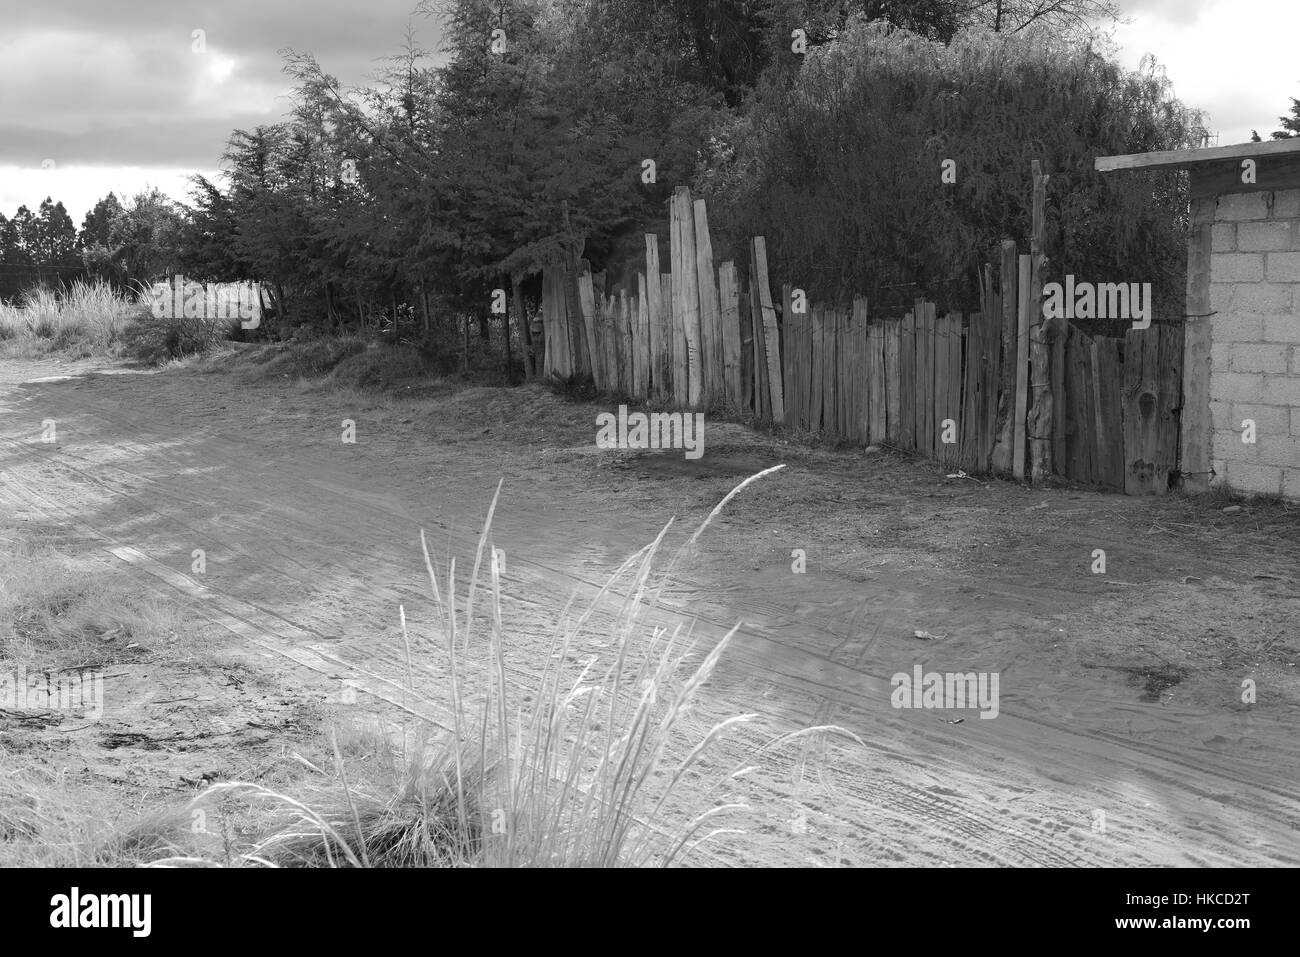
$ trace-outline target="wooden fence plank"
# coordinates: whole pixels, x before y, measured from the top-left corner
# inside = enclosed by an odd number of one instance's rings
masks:
[[[846,439],[851,436],[851,425],[849,421],[852,381],[847,371],[848,359],[851,347],[851,336],[849,330],[850,315],[845,309],[837,308],[836,346],[835,351],[836,387],[836,414],[839,436]]]
[[[882,321],[869,324],[867,341],[869,377],[867,402],[870,417],[866,434],[867,444],[880,444],[888,439],[888,417],[886,391],[887,376],[886,339],[885,325]],[[863,319],[867,321],[867,303],[863,300]]]
[[[859,430],[865,418],[865,409],[863,392],[866,385],[866,371],[862,363],[865,358],[865,347],[864,343],[865,325],[859,321],[855,307],[851,305],[842,311],[842,380],[844,384],[841,395],[843,434],[846,439],[857,442]]]
[[[1012,471],[1016,480],[1023,480],[1025,476],[1026,422],[1028,399],[1029,330],[1031,313],[1035,304],[1030,301],[1030,255],[1024,254],[1019,257],[1019,267],[1017,300],[1019,317],[1016,356],[1016,393],[1014,405]]]
[[[835,337],[835,320],[833,308],[823,305],[820,309],[822,320],[822,343],[819,358],[821,369],[821,415],[822,431],[831,434],[835,434],[836,426],[833,403],[834,389],[833,360]]]
[[[735,263],[729,260],[720,265],[718,271],[720,291],[720,313],[724,391],[728,402],[735,409],[742,409],[744,401],[741,379],[741,363],[740,359],[741,337],[739,302],[739,293]]]
[[[964,401],[963,365],[965,344],[962,313],[949,313],[948,334],[948,366],[949,372],[948,395],[948,403],[953,412],[951,416],[954,421],[954,442],[949,447],[949,464],[954,469],[963,466],[962,451],[962,437],[968,415],[973,419],[973,401],[971,408],[967,408]]]
[[[541,378],[548,383],[553,373],[553,354],[554,350],[550,342],[550,334],[556,329],[552,313],[553,307],[550,270],[544,268],[542,275],[541,309],[543,354],[541,358]]]
[[[978,416],[974,431],[976,438],[972,466],[979,473],[987,473],[995,439],[997,408],[997,394],[1001,363],[999,331],[1001,323],[1001,301],[994,282],[994,266],[987,262],[981,273],[979,327],[978,339],[980,346],[977,370]]]
[[[813,306],[810,312],[811,325],[810,378],[810,396],[808,416],[808,429],[814,433],[823,430],[824,413],[824,365],[823,360],[824,352],[825,322],[824,311],[821,306]]]
[[[942,376],[936,383],[936,408],[942,407],[942,413],[937,411],[935,428],[940,441],[937,446],[940,462],[950,468],[955,467],[956,454],[959,450],[961,417],[960,398],[960,359],[954,364],[954,320],[952,314],[947,314],[937,323],[937,348],[942,354]],[[954,442],[944,442],[945,422],[951,422],[953,429],[949,436]],[[954,397],[954,384],[957,388]]]
[[[762,308],[755,267],[751,259],[750,272],[750,310],[751,332],[753,340],[754,382],[755,396],[754,405],[755,413],[760,421],[771,421],[770,392],[768,382],[769,369],[766,350],[766,333],[762,316]]]
[[[951,469],[957,469],[961,454],[961,438],[966,412],[963,403],[963,390],[962,367],[964,344],[962,329],[962,316],[957,313],[948,313],[945,326],[945,344],[947,351],[946,367],[947,417],[953,422],[952,443],[945,444],[946,462]]]
[[[688,350],[686,328],[687,297],[684,281],[685,272],[682,263],[684,246],[682,217],[678,198],[675,194],[670,201],[670,240],[671,316],[673,331],[673,366],[672,370],[673,400],[676,405],[686,407],[690,402],[690,395],[688,371],[690,365]]]
[[[700,330],[702,394],[703,405],[707,408],[721,403],[725,395],[720,303],[705,200],[697,198],[693,205]]]
[[[1091,391],[1096,400],[1094,408],[1096,461],[1095,470],[1098,483],[1106,488],[1122,491],[1124,486],[1123,425],[1123,369],[1120,359],[1121,339],[1110,337],[1096,339],[1091,345],[1093,382]]]
[[[1081,354],[1077,369],[1080,381],[1078,391],[1081,401],[1074,411],[1076,421],[1083,439],[1081,460],[1078,467],[1081,480],[1096,485],[1102,484],[1099,455],[1102,439],[1099,428],[1102,422],[1099,391],[1100,377],[1096,367],[1100,353],[1093,338],[1081,334],[1078,338]]]
[[[926,394],[932,389],[932,368],[927,359],[927,311],[923,299],[916,299],[914,303],[915,331],[915,371],[913,383],[915,410],[915,449],[920,453],[928,455],[930,437],[929,426],[926,419]]]
[[[849,399],[853,382],[847,372],[848,359],[851,347],[851,336],[849,331],[850,313],[842,308],[837,308],[837,335],[835,360],[837,373],[836,391],[838,432],[841,437],[848,439],[851,435],[851,426],[849,422],[850,406]]]
[[[1045,211],[1046,189],[1050,176],[1042,174],[1040,160],[1032,160],[1033,179],[1030,298],[1032,302],[1030,352],[1032,405],[1028,430],[1031,482],[1039,485],[1052,471],[1054,419],[1051,352],[1049,324],[1043,315],[1042,301],[1045,231]]]
[[[829,306],[825,312],[823,381],[823,426],[826,431],[835,436],[840,436],[839,405],[839,398],[838,394],[840,382],[837,366],[840,337],[840,318],[838,310]]]
[[[606,337],[605,351],[611,366],[610,379],[610,388],[613,393],[623,393],[624,359],[621,329],[619,318],[619,296],[620,290],[616,288],[606,301],[604,333]]]
[[[647,301],[648,305],[650,363],[651,388],[656,396],[666,398],[672,394],[671,381],[672,355],[671,322],[667,314],[672,299],[664,297],[661,275],[658,235],[651,233],[645,234],[646,252]]]
[[[813,357],[812,330],[812,318],[805,304],[804,311],[794,315],[797,333],[790,341],[798,359],[799,383],[798,381],[800,411],[798,427],[806,431],[816,431],[813,422],[814,415],[812,403],[812,361]]]
[[[602,392],[609,390],[602,354],[599,348],[595,296],[590,268],[583,269],[578,278],[579,299],[590,370],[596,389]]]
[[[1051,384],[1054,413],[1052,427],[1052,450],[1054,469],[1059,475],[1064,471],[1056,465],[1057,460],[1065,456],[1065,390],[1064,386],[1065,368],[1065,341],[1067,321],[1061,318],[1053,324],[1049,340],[1049,356],[1051,364]]]
[[[841,310],[841,380],[843,384],[840,396],[842,433],[845,439],[851,440],[855,437],[858,424],[857,413],[857,389],[860,382],[865,382],[860,369],[854,369],[854,363],[858,353],[857,345],[858,335],[857,325],[854,321],[852,306]]]
[[[615,296],[607,296],[603,298],[599,314],[601,347],[608,372],[609,388],[611,394],[620,390],[620,357],[618,327],[616,314],[617,308],[617,300]]]
[[[1125,476],[1124,489],[1127,494],[1167,494],[1169,474],[1177,461],[1178,425],[1177,410],[1181,403],[1182,327],[1155,325],[1143,330],[1129,330],[1125,342],[1123,423]]]
[[[686,358],[687,402],[693,409],[703,408],[702,350],[699,293],[694,220],[689,189],[680,185],[674,191],[671,209],[675,225],[674,238],[681,247],[673,252],[674,285],[684,333]]]
[[[661,327],[664,337],[663,349],[665,353],[662,357],[664,363],[663,396],[677,404],[685,404],[678,402],[678,363],[679,353],[683,352],[684,340],[675,325],[673,302],[673,286],[671,273],[663,272],[660,276]],[[679,387],[684,391],[684,385]]]
[[[781,307],[782,311],[782,329],[785,341],[781,356],[783,365],[783,394],[787,423],[797,427],[800,413],[797,388],[798,374],[797,368],[798,352],[793,346],[792,341],[796,333],[796,323],[791,311],[791,285],[787,284],[782,287]]]
[[[1095,483],[1092,462],[1095,440],[1093,424],[1095,420],[1091,406],[1092,378],[1090,369],[1092,352],[1090,339],[1073,326],[1068,326],[1066,335],[1063,421],[1065,425],[1065,453],[1058,465],[1062,474],[1077,482]]]
[[[949,392],[950,372],[949,331],[949,317],[945,316],[935,318],[934,337],[934,363],[935,375],[934,398],[934,428],[936,436],[933,452],[936,460],[945,466],[949,466],[951,446],[944,441],[944,422],[948,420],[956,421],[957,416],[950,404]]]
[[[738,321],[740,328],[741,404],[741,409],[757,411],[754,406],[754,365],[755,345],[753,339],[753,329],[749,288],[739,288],[739,274],[737,295]]]
[[[562,275],[561,293],[570,340],[569,354],[571,358],[573,375],[581,379],[591,378],[592,374],[590,357],[588,351],[588,332],[581,306],[581,296],[579,282],[579,266],[571,253],[567,258]]]
[[[884,394],[886,423],[885,430],[885,441],[892,445],[897,446],[901,444],[902,424],[900,417],[900,394],[901,388],[900,377],[902,325],[902,319],[884,320]]]
[[[547,378],[556,377],[566,379],[573,375],[572,341],[570,335],[564,289],[563,267],[558,263],[544,270],[543,289]]]
[[[599,366],[602,384],[600,388],[602,392],[611,392],[615,386],[616,369],[610,363],[607,351],[607,341],[608,335],[605,325],[604,298],[600,291],[593,286],[592,313],[592,348],[594,352],[591,358],[594,367]]]
[[[984,413],[981,377],[983,366],[982,346],[983,318],[981,312],[969,315],[962,338],[962,402],[961,439],[958,460],[960,468],[969,472],[977,470],[979,437]]]
[[[989,465],[996,472],[1005,473],[1011,470],[1014,457],[1014,442],[1016,411],[1017,375],[1019,356],[1019,300],[1018,261],[1015,241],[1003,239],[1000,249],[999,293],[1002,313],[999,334],[999,349],[1001,360],[996,418],[996,438]]]
[[[900,328],[900,359],[899,400],[901,429],[899,438],[901,447],[907,449],[915,449],[917,429],[916,383],[916,310],[905,315]]]
[[[626,289],[620,290],[618,315],[619,319],[623,358],[621,376],[622,391],[626,395],[635,395],[635,371],[634,367],[635,357],[634,334],[632,328],[632,298]]]
[[[768,369],[768,387],[770,391],[770,412],[772,421],[778,424],[784,422],[784,405],[780,375],[781,371],[779,331],[771,294],[764,236],[754,236],[751,241],[752,252],[757,288],[757,296],[761,307],[764,332],[764,345]]]
[[[935,374],[936,332],[936,309],[934,303],[922,302],[923,328],[924,342],[923,349],[924,367],[921,372],[922,380],[922,401],[924,405],[924,423],[925,435],[920,449],[930,458],[936,458],[938,439],[936,427],[936,378]]]
[[[634,396],[643,399],[650,397],[650,365],[648,291],[645,272],[638,272],[637,298],[634,304],[633,316],[634,356]]]

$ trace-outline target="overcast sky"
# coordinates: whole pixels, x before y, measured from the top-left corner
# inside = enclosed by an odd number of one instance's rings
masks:
[[[277,50],[287,47],[315,54],[324,68],[347,85],[360,83],[402,48],[408,21],[422,46],[435,51],[440,44],[437,22],[412,15],[417,0],[220,0],[204,4],[183,0],[0,0],[0,212],[10,216],[21,203],[34,209],[47,194],[64,202],[77,226],[90,206],[112,189],[122,198],[153,185],[181,200],[187,196],[186,176],[198,172],[214,176],[230,130],[276,121],[286,109],[289,85]],[[1188,104],[1207,110],[1222,145],[1246,141],[1254,127],[1266,138],[1300,90],[1300,61],[1295,52],[1300,16],[1298,0],[1120,0],[1129,24],[1116,30],[1123,60],[1132,67],[1149,51],[1165,65],[1178,95]],[[192,34],[203,29],[206,52],[194,53]]]

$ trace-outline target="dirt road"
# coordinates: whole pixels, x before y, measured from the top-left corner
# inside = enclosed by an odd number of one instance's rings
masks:
[[[704,457],[595,449],[595,405],[571,404],[539,389],[476,389],[388,407],[285,384],[250,384],[229,371],[86,374],[86,368],[27,362],[0,366],[0,507],[34,527],[56,528],[137,574],[141,586],[184,594],[246,653],[328,685],[346,681],[387,703],[436,718],[445,712],[445,658],[437,642],[417,532],[466,569],[493,489],[504,478],[494,540],[505,552],[513,676],[524,685],[548,652],[553,620],[572,591],[589,592],[674,516],[689,530],[742,478],[778,462],[788,467],[745,490],[707,532],[667,603],[709,645],[738,620],[743,624],[694,719],[702,729],[724,714],[758,711],[764,724],[731,740],[729,756],[776,732],[831,722],[854,732],[865,745],[834,738],[774,755],[744,786],[747,835],[722,840],[699,863],[798,865],[1300,865],[1300,512],[1274,503],[1223,513],[1224,501],[1146,500],[947,477],[934,466],[879,452],[833,452],[799,446],[726,423],[708,423]],[[998,714],[891,705],[891,675],[924,671],[997,674]],[[402,604],[417,638],[418,695],[406,699],[397,606]],[[343,442],[344,419],[355,421],[356,443]],[[1255,682],[1256,702],[1242,703],[1244,680]],[[56,442],[41,441],[45,421],[55,421]],[[805,551],[806,570],[792,571],[794,549]],[[194,549],[203,549],[207,570],[194,573]]]

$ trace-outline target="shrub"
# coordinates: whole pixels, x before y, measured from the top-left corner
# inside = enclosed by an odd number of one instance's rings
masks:
[[[185,318],[157,318],[151,315],[145,315],[128,324],[122,334],[124,350],[131,357],[148,364],[152,365],[203,353],[228,337],[227,323],[203,319]]]
[[[417,347],[401,344],[372,343],[364,351],[356,352],[338,362],[331,374],[331,382],[338,386],[370,391],[391,391],[404,385],[411,384],[432,374],[435,370],[434,362]]]
[[[1027,252],[1032,204],[1031,160],[1040,159],[1049,176],[1047,211],[1048,282],[1070,272],[1106,281],[1152,281],[1157,302],[1182,304],[1186,177],[1143,173],[1104,178],[1092,168],[1095,156],[1199,146],[1202,118],[1173,97],[1168,81],[1151,60],[1128,72],[1102,49],[1040,32],[1023,34],[960,33],[948,47],[881,24],[855,23],[835,41],[810,50],[792,83],[772,76],[755,93],[742,120],[732,128],[720,127],[710,148],[714,158],[698,185],[718,199],[709,209],[733,249],[754,235],[765,235],[774,283],[790,282],[822,301],[865,295],[877,306],[896,284],[916,284],[900,302],[926,292],[949,308],[969,308],[976,303],[974,276],[1002,238],[1013,238]],[[941,165],[946,158],[956,161],[956,183],[941,183]]]

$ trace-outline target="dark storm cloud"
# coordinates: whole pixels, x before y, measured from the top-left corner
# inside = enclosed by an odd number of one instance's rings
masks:
[[[228,0],[218,3],[176,3],[165,0],[73,0],[57,4],[25,3],[12,10],[0,11],[0,163],[27,166],[48,157],[65,164],[214,167],[232,129],[276,121],[289,106],[285,95],[291,86],[278,51],[285,47],[315,55],[324,69],[346,85],[359,83],[382,68],[382,60],[401,51],[408,22],[412,23],[420,46],[436,52],[439,36],[437,20],[414,15],[416,0],[326,0],[310,3],[269,0]],[[204,30],[207,53],[192,51],[192,30]]]

